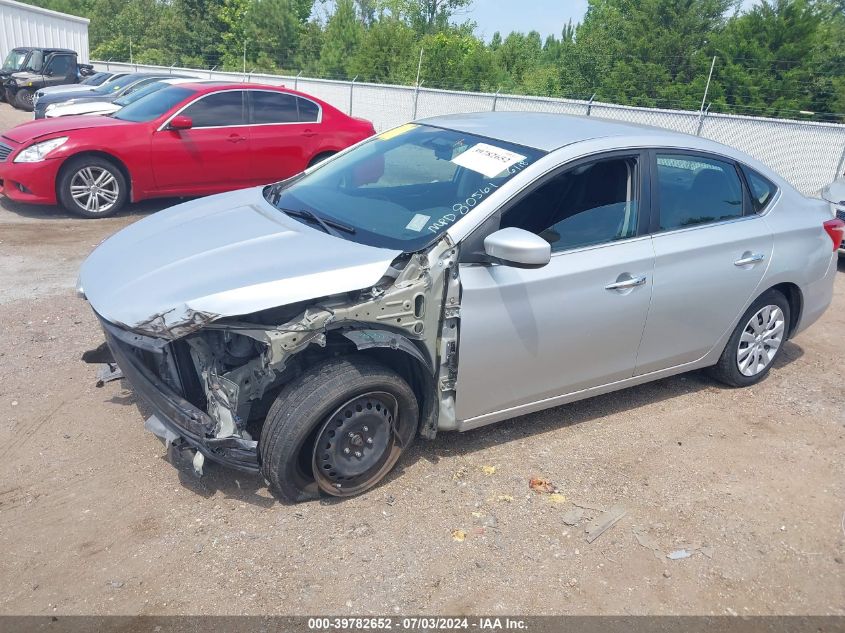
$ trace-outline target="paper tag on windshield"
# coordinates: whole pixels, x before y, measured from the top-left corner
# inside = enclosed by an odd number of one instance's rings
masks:
[[[482,174],[490,178],[497,176],[513,164],[525,159],[526,157],[510,151],[484,143],[478,143],[452,160],[453,163]]]
[[[420,214],[416,214],[412,219],[406,226],[406,229],[413,230],[418,232],[422,230],[427,224],[431,216]]]

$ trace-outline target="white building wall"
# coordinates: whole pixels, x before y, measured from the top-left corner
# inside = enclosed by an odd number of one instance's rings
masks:
[[[88,19],[57,12],[11,0],[0,0],[0,64],[12,48],[24,46],[54,47],[71,49],[78,53],[80,62],[87,62],[89,58],[88,31]]]

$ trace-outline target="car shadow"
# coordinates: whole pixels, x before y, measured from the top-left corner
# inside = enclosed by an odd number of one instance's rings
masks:
[[[403,476],[403,471],[420,459],[436,464],[442,459],[468,455],[529,437],[572,427],[602,418],[707,390],[726,391],[732,389],[711,378],[702,369],[609,393],[514,418],[463,433],[441,432],[434,441],[417,440],[393,471],[367,494],[373,494],[383,485]],[[204,498],[209,498],[220,492],[225,498],[269,509],[277,504],[296,505],[272,496],[261,476],[232,470],[206,460],[201,478],[195,474],[192,464],[192,453],[169,447],[161,458],[177,469],[180,483],[187,489]],[[109,398],[107,402],[137,408],[139,425],[152,414],[151,410],[131,393],[129,384],[124,380],[120,380],[124,391]],[[773,366],[775,371],[801,358],[804,352],[800,345],[789,340],[784,346],[783,352]],[[323,506],[343,503],[346,499],[323,496],[318,500]]]
[[[496,446],[557,430],[564,429],[613,415],[700,392],[705,390],[728,391],[734,388],[723,384],[710,377],[704,370],[697,370],[551,408],[517,417],[462,433],[440,433],[432,443],[422,441],[415,444],[402,461],[406,467],[421,458],[436,464],[442,457],[464,456]],[[776,371],[802,357],[804,353],[802,346],[787,340],[782,353],[772,367]],[[402,474],[395,471],[388,476],[385,481]]]
[[[838,271],[841,272],[845,272],[845,255],[841,255],[838,259]]]
[[[33,205],[16,202],[6,197],[0,197],[0,208],[11,213],[23,218],[37,220],[78,220],[91,221],[69,212],[59,205]],[[157,198],[130,204],[108,218],[116,218],[148,215],[185,201],[185,199],[175,198]]]

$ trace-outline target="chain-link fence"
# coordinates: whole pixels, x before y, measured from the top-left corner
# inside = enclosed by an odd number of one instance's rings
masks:
[[[740,150],[768,165],[806,195],[815,195],[845,170],[845,125],[837,124],[627,106],[581,100],[445,90],[421,87],[378,84],[279,75],[249,74],[112,62],[93,62],[98,70],[177,73],[217,80],[284,85],[313,95],[352,115],[371,120],[378,132],[414,119],[444,114],[484,111],[528,111],[590,116],[656,126],[711,139]]]

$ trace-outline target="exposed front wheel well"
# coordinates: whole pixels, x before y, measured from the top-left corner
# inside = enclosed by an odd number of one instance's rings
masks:
[[[296,369],[291,367],[293,375],[297,375],[333,356],[345,356],[349,357],[362,356],[367,357],[393,370],[406,381],[413,391],[419,405],[420,417],[419,431],[427,438],[433,438],[436,431],[439,402],[436,379],[427,365],[406,351],[387,347],[377,347],[366,349],[359,349],[338,331],[327,332],[327,344],[324,349],[313,345],[307,350],[297,355]]]

